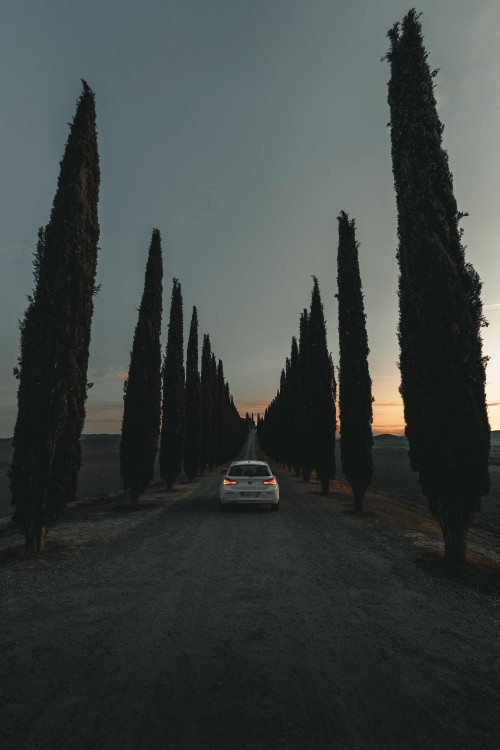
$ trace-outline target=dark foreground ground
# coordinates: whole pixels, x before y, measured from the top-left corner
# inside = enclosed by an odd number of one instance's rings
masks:
[[[2,596],[2,691],[0,739],[4,748],[72,748],[260,750],[284,747],[292,750],[329,749],[496,750],[500,747],[500,684],[499,593],[469,586],[416,563],[398,538],[382,525],[359,523],[333,510],[333,499],[323,498],[287,473],[280,473],[281,507],[277,514],[260,508],[239,508],[224,514],[219,510],[217,492],[220,475],[205,478],[188,493],[153,493],[131,523],[123,508],[108,508],[109,525],[120,530],[109,543],[95,541],[74,551],[52,541],[56,551],[34,562],[8,558],[0,577]],[[82,509],[74,514],[72,529],[89,529],[89,520]],[[116,523],[121,513],[128,525]]]

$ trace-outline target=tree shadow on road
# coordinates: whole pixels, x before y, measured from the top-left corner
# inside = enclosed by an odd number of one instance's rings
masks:
[[[431,550],[426,551],[420,550],[415,557],[416,566],[434,578],[452,581],[460,584],[466,587],[478,590],[484,593],[500,594],[500,563],[496,560],[489,560],[479,557],[469,550],[467,562],[463,565],[451,565],[444,558],[444,553]]]

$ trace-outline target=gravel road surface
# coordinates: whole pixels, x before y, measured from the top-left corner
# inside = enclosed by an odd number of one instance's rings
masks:
[[[4,748],[191,750],[337,749],[496,750],[500,747],[500,679],[499,598],[433,574],[412,562],[406,549],[384,527],[358,526],[332,510],[330,499],[310,494],[303,483],[279,472],[281,496],[279,513],[258,507],[236,508],[222,514],[218,505],[219,476],[203,479],[191,493],[146,516],[131,531],[107,546],[92,548],[25,570],[7,567],[0,575],[2,599],[2,692],[0,736]]]

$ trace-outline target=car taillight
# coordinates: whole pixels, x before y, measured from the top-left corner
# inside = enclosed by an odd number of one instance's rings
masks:
[[[225,485],[236,485],[238,484],[237,480],[230,479],[226,478],[224,478],[223,483]]]
[[[264,485],[276,485],[276,478],[274,477],[270,478],[272,479],[267,480],[263,480],[262,483]]]

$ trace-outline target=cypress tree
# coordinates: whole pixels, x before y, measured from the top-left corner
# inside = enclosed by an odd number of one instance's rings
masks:
[[[283,427],[284,431],[283,440],[284,453],[283,457],[284,463],[289,471],[291,471],[292,465],[291,454],[292,456],[293,426],[293,404],[291,400],[290,386],[291,384],[291,365],[290,358],[286,357],[283,381]]]
[[[184,466],[187,475],[191,482],[196,476],[199,470],[201,445],[201,386],[198,365],[198,325],[197,308],[193,307],[187,350],[186,365],[186,432],[184,452]]]
[[[291,424],[291,446],[290,461],[296,477],[300,477],[300,434],[299,411],[299,351],[295,335],[292,340],[290,359],[290,402]]]
[[[162,422],[160,449],[160,471],[168,490],[171,489],[176,479],[181,472],[184,452],[185,426],[186,419],[185,408],[185,380],[183,350],[183,313],[181,287],[178,279],[173,278],[173,284],[166,353],[163,370],[163,389]]]
[[[203,339],[201,363],[201,403],[202,409],[201,432],[200,467],[200,473],[203,475],[205,469],[208,465],[209,459],[212,416],[212,398],[210,374],[211,374],[211,346],[209,334],[205,334]]]
[[[301,471],[304,482],[308,482],[313,468],[312,453],[311,408],[310,352],[309,349],[309,318],[308,311],[304,309],[300,318],[299,341],[299,402],[298,406],[299,412],[300,438],[300,459]]]
[[[335,475],[335,438],[336,420],[334,375],[328,350],[326,334],[326,326],[317,278],[313,276],[314,282],[312,294],[308,328],[310,368],[310,411],[312,462],[316,470],[317,477],[321,484],[323,494],[328,494],[330,481]]]
[[[212,351],[210,363],[210,386],[212,407],[210,433],[209,454],[209,468],[211,471],[216,464],[218,450],[218,438],[220,413],[219,408],[219,397],[217,385],[217,366],[215,354]]]
[[[227,381],[224,386],[225,396],[225,409],[227,428],[227,443],[226,458],[230,459],[238,454],[247,438],[249,429],[245,419],[241,418],[234,402],[233,396],[230,393],[229,383]]]
[[[389,33],[390,49],[387,55],[391,70],[388,95],[391,117],[392,160],[398,212],[399,301],[400,305],[399,329],[401,384],[411,465],[418,473],[420,484],[443,531],[446,560],[459,564],[465,560],[467,532],[471,521],[489,487],[488,458],[490,437],[485,398],[485,367],[480,330],[483,323],[480,280],[472,266],[466,262],[448,157],[442,146],[442,125],[437,115],[432,73],[429,68],[418,14],[412,9]]]
[[[371,381],[368,364],[368,356],[369,352],[358,256],[358,244],[355,237],[355,220],[349,221],[348,215],[342,211],[339,216],[338,275],[338,309],[340,360],[339,395],[342,470],[353,491],[355,512],[361,512],[363,508],[363,498],[373,474],[372,448],[373,442],[371,425],[372,421],[372,404]]]
[[[220,467],[226,458],[226,445],[227,417],[226,412],[225,389],[224,373],[222,360],[219,358],[217,369],[217,429],[217,451],[216,462]]]
[[[157,452],[160,427],[161,395],[161,346],[160,342],[162,307],[162,277],[163,273],[161,243],[161,237],[158,229],[153,229],[145,276],[144,289],[140,306],[138,320],[134,335],[128,378],[124,385],[124,408],[120,449],[120,469],[125,488],[130,488],[131,504],[137,505],[141,494],[149,485],[154,476],[155,460]]]
[[[38,552],[44,549],[49,525],[63,514],[67,502],[75,498],[78,472],[81,464],[81,451],[79,441],[85,418],[85,403],[88,389],[87,374],[99,231],[97,210],[100,176],[96,129],[94,93],[83,80],[83,88],[66,144],[49,222],[39,233],[34,263],[35,288],[20,328],[21,338],[18,365],[14,372],[19,380],[18,397],[18,412],[13,441],[14,451],[12,466],[9,472],[15,523],[25,536],[28,551]]]

